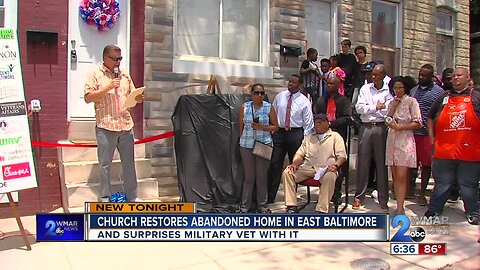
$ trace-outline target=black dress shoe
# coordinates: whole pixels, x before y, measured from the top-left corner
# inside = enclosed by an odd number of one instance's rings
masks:
[[[424,215],[424,216],[428,218],[429,217],[435,217],[439,215],[434,212],[430,210],[427,210]]]
[[[479,217],[480,216],[472,215],[467,214],[466,216],[467,218],[467,222],[471,225],[479,225],[480,222]]]
[[[295,206],[288,206],[286,209],[286,213],[291,213],[289,214],[297,213],[298,211],[297,207]]]

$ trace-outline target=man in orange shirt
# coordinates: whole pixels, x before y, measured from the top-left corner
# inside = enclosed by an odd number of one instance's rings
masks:
[[[432,172],[436,183],[425,216],[430,217],[442,214],[444,205],[447,200],[450,188],[455,182],[459,185],[463,200],[468,223],[472,225],[479,225],[480,213],[478,200],[479,192],[478,188],[480,176],[480,143],[478,139],[480,132],[480,93],[472,88],[470,84],[470,78],[468,70],[464,68],[456,68],[453,73],[453,86],[451,90],[445,92],[434,101],[428,113],[427,126],[430,140],[434,147],[432,166]]]
[[[124,183],[124,190],[128,201],[137,201],[137,183],[134,159],[134,147],[133,120],[128,110],[121,107],[132,90],[136,89],[129,74],[124,71],[120,71],[119,66],[122,59],[121,50],[117,45],[107,45],[103,50],[103,64],[95,68],[88,76],[84,91],[84,98],[87,103],[95,102],[96,124],[97,152],[101,172],[100,181],[100,201],[108,201],[111,194],[110,179],[110,169],[115,149],[119,151],[122,167],[122,179]],[[134,99],[139,103],[143,102],[143,95],[139,95]]]

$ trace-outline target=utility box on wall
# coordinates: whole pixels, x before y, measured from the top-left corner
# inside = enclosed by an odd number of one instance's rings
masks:
[[[26,31],[27,39],[27,64],[39,64],[54,65],[58,65],[58,33],[53,32],[31,31]]]
[[[301,47],[289,46],[281,45],[280,43],[280,67],[294,68],[298,68],[298,61],[299,63],[298,57],[303,54],[302,53],[302,49]]]

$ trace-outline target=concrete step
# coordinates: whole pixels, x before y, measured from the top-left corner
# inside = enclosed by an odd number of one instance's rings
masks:
[[[158,158],[150,158],[152,166],[152,167],[163,166],[168,166],[166,165],[174,166],[175,164],[175,159],[172,157],[160,157]]]
[[[178,186],[170,186],[172,185],[164,186],[160,185],[158,188],[158,193],[160,198],[167,197],[172,197],[179,196],[180,194]]]
[[[69,162],[61,163],[60,169],[60,173],[61,177],[66,185],[75,184],[98,183],[98,179],[100,179],[100,170],[99,165],[97,161],[80,161],[76,162]],[[151,168],[150,159],[141,158],[135,160],[136,171],[137,179],[139,179],[151,177]],[[111,178],[112,180],[121,178],[121,162],[118,160],[112,162],[111,169]]]
[[[180,202],[180,196],[178,195],[174,195],[168,196],[169,195],[160,197],[160,201],[163,202]]]
[[[79,207],[72,207],[66,208],[66,213],[85,213],[85,206],[83,205]],[[159,199],[160,198],[157,198],[153,199],[142,199],[142,202],[164,202]],[[178,202],[178,197],[176,201],[174,196],[171,197],[166,197],[166,199],[169,200],[165,202]]]
[[[173,177],[154,177],[157,179],[159,186],[160,187],[164,187],[173,186],[178,187],[178,179],[175,175],[175,177],[171,176]]]
[[[151,168],[152,173],[152,177],[165,177],[176,176],[177,174],[177,167],[175,166],[168,165],[166,166],[152,166],[152,170]]]
[[[71,184],[63,186],[64,192],[64,208],[69,208],[80,207],[84,206],[84,202],[94,202],[98,201],[99,195],[99,183],[83,183],[81,184]],[[153,200],[158,199],[159,194],[158,187],[158,181],[154,178],[148,178],[144,179],[137,179],[137,197],[143,200]],[[111,184],[112,192],[123,192],[123,181],[112,181]]]
[[[73,120],[69,123],[68,130],[68,140],[71,141],[77,142],[92,141],[96,141],[95,130],[95,126],[96,124],[95,119],[90,119],[88,120]]]
[[[90,148],[67,147],[58,147],[58,155],[60,162],[64,163],[65,162],[88,161],[97,161],[97,148],[89,147]],[[134,148],[135,158],[145,158],[145,144],[137,144]],[[120,159],[119,154],[117,149],[115,151],[113,159],[118,160]],[[73,145],[73,143],[67,140],[63,140],[58,143]]]

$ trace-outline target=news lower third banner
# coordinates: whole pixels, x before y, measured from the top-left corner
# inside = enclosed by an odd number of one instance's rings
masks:
[[[389,220],[387,214],[233,214],[218,214],[196,213],[194,204],[182,203],[94,203],[86,205],[86,214],[37,214],[37,241],[190,241],[353,241],[389,241]]]

